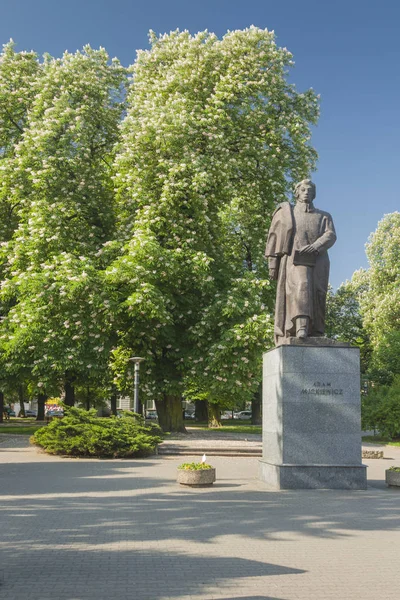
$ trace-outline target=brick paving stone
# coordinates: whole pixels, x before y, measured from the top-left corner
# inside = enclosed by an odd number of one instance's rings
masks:
[[[16,436],[0,444],[0,599],[12,600],[237,600],[397,600],[400,563],[400,490],[385,488],[384,469],[395,464],[400,466],[400,449],[385,446],[385,460],[366,460],[370,485],[367,491],[308,490],[271,492],[257,478],[257,458],[212,457],[217,470],[217,481],[212,488],[182,488],[175,482],[176,468],[183,457],[154,457],[136,460],[77,460],[49,456],[29,446],[27,437]]]

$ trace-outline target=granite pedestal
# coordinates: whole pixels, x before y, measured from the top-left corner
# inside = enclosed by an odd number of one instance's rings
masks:
[[[335,346],[325,346],[321,343],[318,347],[309,345],[283,345],[263,354],[263,456],[259,464],[259,478],[274,489],[323,489],[366,489],[366,467],[361,464],[360,385],[359,348]]]

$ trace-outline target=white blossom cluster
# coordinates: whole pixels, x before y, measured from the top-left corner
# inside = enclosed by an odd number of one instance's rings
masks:
[[[124,391],[132,389],[131,355],[145,357],[141,380],[142,390],[154,399],[200,390],[208,399],[250,398],[258,385],[261,352],[272,341],[272,310],[274,291],[268,279],[263,253],[266,235],[275,204],[285,199],[293,183],[311,172],[317,156],[310,143],[310,127],[318,118],[318,98],[311,89],[301,94],[286,79],[293,55],[276,45],[273,32],[254,27],[228,33],[221,39],[206,31],[193,35],[177,31],[158,37],[151,32],[151,50],[140,51],[129,75],[116,60],[110,61],[106,51],[89,48],[54,59],[47,55],[42,63],[34,53],[17,53],[10,42],[0,55],[0,177],[1,243],[0,340],[3,386],[17,379],[29,381],[32,390],[54,394],[67,376],[80,384],[115,385]]]
[[[275,44],[274,33],[253,27],[242,31],[231,31],[221,39],[205,31],[196,35],[178,31],[158,37],[151,33],[151,50],[140,52],[132,69],[133,79],[128,95],[128,111],[121,128],[121,141],[115,161],[114,183],[118,208],[119,239],[125,242],[123,252],[107,269],[109,281],[124,288],[124,303],[129,325],[120,348],[122,353],[129,347],[147,360],[141,384],[151,397],[182,393],[182,389],[198,388],[212,398],[228,397],[235,393],[249,397],[258,385],[261,350],[272,341],[271,309],[274,292],[269,283],[263,257],[266,234],[275,204],[285,199],[292,182],[308,174],[314,165],[316,154],[309,144],[310,126],[318,117],[318,99],[312,90],[300,94],[286,81],[287,70],[292,64],[292,55]]]
[[[9,72],[19,72],[19,81],[23,81],[29,59],[29,95],[25,93],[22,102],[24,110],[23,121],[18,120],[18,109],[10,113],[24,131],[13,143],[7,162],[1,164],[0,181],[5,191],[3,196],[4,206],[9,215],[1,247],[2,269],[1,300],[4,315],[0,330],[1,354],[4,363],[9,365],[2,376],[31,380],[33,386],[48,393],[62,383],[66,373],[72,373],[76,381],[86,382],[93,378],[101,379],[108,368],[109,357],[114,338],[115,316],[112,294],[104,285],[102,255],[105,244],[114,236],[114,196],[111,178],[114,146],[118,137],[118,127],[124,106],[120,94],[126,79],[125,70],[114,60],[111,65],[105,50],[94,51],[89,46],[74,54],[65,53],[61,59],[46,58],[40,65],[32,54],[23,58],[9,44],[4,50],[0,64],[0,83],[10,80]]]

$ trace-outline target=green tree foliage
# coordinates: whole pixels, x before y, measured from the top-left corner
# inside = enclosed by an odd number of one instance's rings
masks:
[[[111,63],[104,49],[96,51],[87,46],[83,51],[56,59],[47,56],[34,74],[35,57],[30,58],[31,88],[34,94],[23,122],[24,134],[14,147],[5,177],[8,188],[7,201],[17,207],[18,225],[11,239],[2,241],[1,256],[5,273],[1,294],[5,317],[0,338],[3,368],[11,376],[29,375],[36,384],[36,392],[52,392],[63,378],[71,388],[75,382],[97,380],[106,372],[112,340],[115,315],[112,297],[106,289],[102,274],[104,268],[103,249],[114,234],[114,197],[111,168],[118,127],[124,107],[121,94],[127,74],[115,59]],[[12,56],[12,49],[6,48],[7,55]]]
[[[28,117],[28,113],[32,105],[37,90],[35,83],[40,79],[41,71],[37,55],[33,52],[15,52],[15,43],[11,41],[4,45],[0,58],[0,244],[4,246],[12,236],[18,226],[20,202],[14,196],[19,186],[22,185],[20,177],[15,177],[16,152],[23,137]],[[6,392],[8,399],[13,398],[24,384],[25,377],[29,376],[29,369],[25,373],[19,372],[17,376],[6,369],[3,364],[1,371],[1,389]],[[0,261],[1,280],[5,278],[5,266],[4,261]],[[7,310],[0,296],[0,313],[2,317]]]
[[[359,296],[366,290],[365,279],[365,272],[360,271],[354,274],[352,281],[347,281],[340,286],[335,293],[331,287],[328,291],[327,299],[326,322],[326,335],[339,341],[347,342],[360,348],[361,372],[364,375],[368,370],[371,354],[371,346],[369,334],[364,326],[360,305]]]
[[[122,143],[117,157],[115,182],[119,211],[119,243],[123,252],[108,269],[108,280],[120,293],[124,317],[117,357],[116,380],[124,380],[123,356],[135,353],[146,358],[142,379],[145,394],[156,399],[161,422],[169,428],[182,428],[180,399],[185,387],[196,387],[211,400],[246,394],[249,398],[258,386],[261,349],[272,341],[271,311],[275,292],[268,279],[263,254],[267,231],[276,202],[284,200],[293,183],[308,174],[314,165],[316,154],[309,144],[310,124],[316,123],[319,101],[312,90],[300,94],[285,78],[292,63],[292,54],[276,45],[273,33],[253,27],[244,31],[229,32],[221,40],[206,31],[195,35],[178,31],[158,37],[151,35],[151,50],[140,52],[133,68],[133,82],[128,95],[128,111],[122,127]],[[163,416],[165,407],[176,415],[175,422],[166,423]]]
[[[362,405],[362,425],[364,429],[368,429],[372,428],[378,430],[381,435],[392,439],[400,436],[400,377],[396,376],[394,380],[390,386],[381,385],[371,388],[367,396],[363,398]]]
[[[385,215],[379,223],[376,231],[371,235],[366,247],[370,267],[362,277],[365,282],[363,290],[359,295],[359,299],[365,327],[370,336],[373,351],[372,356],[371,373],[374,378],[383,383],[390,384],[394,376],[400,374],[400,219],[400,212]]]
[[[36,53],[32,52],[15,52],[15,44],[11,41],[4,46],[0,58],[0,241],[9,240],[18,224],[18,213],[19,199],[15,197],[17,187],[22,184],[21,177],[15,177],[15,156],[26,127],[28,115],[38,89],[37,84],[41,75],[41,70]]]
[[[128,111],[120,129],[127,72],[115,60],[110,62],[105,51],[90,48],[55,60],[47,55],[41,64],[34,53],[16,53],[11,42],[0,57],[0,208],[2,216],[0,267],[4,273],[0,298],[2,317],[0,341],[2,378],[10,387],[21,382],[35,395],[56,394],[63,379],[66,390],[103,387],[112,383],[108,367],[110,354],[116,384],[124,391],[132,388],[132,374],[128,366],[132,353],[147,358],[141,369],[143,389],[149,397],[156,398],[161,420],[167,429],[182,428],[181,396],[186,389],[194,389],[211,402],[229,404],[233,395],[241,402],[252,398],[259,384],[261,351],[271,343],[274,290],[268,278],[263,257],[265,239],[275,204],[286,198],[294,182],[310,173],[317,155],[309,143],[310,127],[318,117],[318,100],[312,90],[300,94],[286,79],[293,58],[287,50],[277,47],[273,33],[253,27],[247,30],[230,32],[220,40],[206,31],[191,37],[187,31],[151,38],[151,50],[139,52],[128,97]],[[114,156],[115,143],[119,141],[118,156]]]
[[[114,417],[99,419],[94,409],[88,411],[72,407],[64,407],[66,413],[63,419],[55,419],[47,426],[39,429],[31,439],[33,443],[41,447],[50,454],[59,454],[75,456],[94,456],[114,458],[123,458],[144,456],[154,453],[157,445],[162,442],[159,428],[156,424],[147,425],[142,417],[133,413],[126,413],[120,418]]]

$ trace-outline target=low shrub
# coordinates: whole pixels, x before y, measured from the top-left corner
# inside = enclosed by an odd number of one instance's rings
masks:
[[[194,462],[190,463],[183,463],[177,467],[179,468],[177,469],[188,470],[197,470],[210,469],[214,468],[210,465],[205,463],[197,463]]]
[[[400,467],[390,467],[388,470],[390,471],[399,472],[400,472]]]
[[[38,430],[31,438],[31,442],[41,447],[48,453],[75,456],[122,458],[145,456],[154,453],[157,444],[162,443],[161,430],[156,424],[146,424],[142,416],[132,413],[123,413],[122,417],[98,418],[95,409],[88,411],[74,407],[64,406],[65,416],[61,419],[54,420],[48,425]]]

